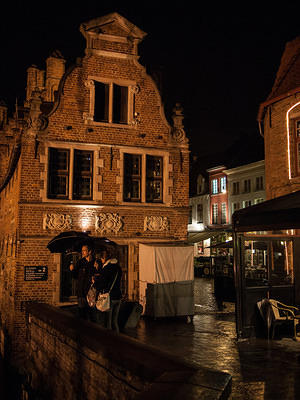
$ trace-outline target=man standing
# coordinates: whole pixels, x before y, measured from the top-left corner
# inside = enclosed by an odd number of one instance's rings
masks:
[[[88,305],[86,297],[91,284],[91,279],[94,273],[94,264],[95,260],[93,256],[91,246],[87,244],[88,245],[83,245],[81,250],[82,258],[77,262],[75,266],[71,263],[70,266],[70,270],[72,273],[74,279],[77,279],[77,295],[78,301],[79,315],[81,318],[88,319],[90,315],[90,309]]]

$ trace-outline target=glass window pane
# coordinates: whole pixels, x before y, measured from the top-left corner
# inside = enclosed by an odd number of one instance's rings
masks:
[[[122,86],[115,84],[114,83],[113,88],[113,114],[112,119],[114,123],[122,123],[124,124],[128,122],[128,87]]]
[[[273,286],[284,285],[293,283],[293,271],[292,248],[292,241],[286,240],[272,240],[267,241],[257,240],[250,240],[245,241],[244,254],[244,267],[246,286],[261,286],[268,285]]]
[[[95,101],[94,116],[94,120],[100,122],[109,122],[109,85],[107,84],[101,83],[103,82],[94,81],[95,89]]]
[[[49,148],[49,156],[48,179],[48,198],[68,198],[69,173],[69,150],[63,149]]]
[[[124,170],[123,193],[123,201],[141,201],[141,156],[139,155],[130,154],[124,153]]]
[[[162,157],[159,157],[147,155],[146,160],[146,202],[162,202],[163,192],[162,172],[163,170],[163,161]]]
[[[93,152],[90,151],[74,150],[74,165],[73,188],[73,199],[92,199],[92,193],[93,189],[92,185],[93,177]]]

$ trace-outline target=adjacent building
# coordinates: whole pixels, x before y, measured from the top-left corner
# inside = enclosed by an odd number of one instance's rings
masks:
[[[267,99],[260,106],[258,114],[258,121],[261,134],[264,138],[265,154],[266,192],[267,199],[271,199],[300,189],[300,56],[300,36],[292,41],[287,43],[285,48],[272,90]]]
[[[24,340],[24,304],[31,300],[57,305],[68,304],[76,300],[69,272],[70,255],[51,254],[46,246],[53,237],[66,230],[85,231],[96,237],[107,237],[119,244],[119,258],[123,271],[123,294],[130,299],[139,299],[139,243],[181,241],[187,240],[188,211],[189,149],[183,125],[183,114],[179,103],[174,106],[173,125],[169,124],[165,116],[160,93],[154,81],[139,62],[138,45],[147,34],[117,13],[113,13],[81,24],[80,30],[86,41],[85,56],[66,69],[66,62],[58,50],[47,58],[45,71],[33,65],[28,68],[25,104],[17,106],[13,117],[8,119],[8,110],[4,104],[0,104],[0,287],[1,345],[9,339],[10,347],[16,355]]]
[[[225,170],[224,173],[226,174],[227,178],[228,195],[229,223],[232,224],[232,214],[239,209],[248,207],[265,201],[265,179],[264,160]]]

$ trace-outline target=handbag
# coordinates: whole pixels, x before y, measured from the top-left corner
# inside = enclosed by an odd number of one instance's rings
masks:
[[[117,273],[111,286],[108,292],[100,294],[98,296],[96,303],[96,307],[99,311],[106,312],[110,310],[110,305],[111,307],[110,300],[110,292],[112,289],[114,285],[118,275],[118,273]]]
[[[91,285],[88,292],[86,297],[88,305],[91,307],[95,307],[96,303],[96,299],[97,291],[93,284],[91,284]]]

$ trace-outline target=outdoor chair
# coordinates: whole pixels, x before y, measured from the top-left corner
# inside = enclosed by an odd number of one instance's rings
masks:
[[[274,339],[276,329],[278,326],[282,326],[289,327],[292,323],[293,327],[293,339],[297,341],[297,326],[300,320],[300,309],[296,307],[287,305],[278,301],[274,299],[264,299],[257,303],[258,308],[263,319],[267,326],[268,340],[270,337],[270,330],[271,332],[271,338]]]

